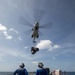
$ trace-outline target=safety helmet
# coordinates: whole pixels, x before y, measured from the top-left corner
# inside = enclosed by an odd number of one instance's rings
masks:
[[[23,62],[20,66],[21,68],[25,67],[24,63]]]
[[[38,65],[39,68],[43,68],[44,64],[41,62],[39,62]]]

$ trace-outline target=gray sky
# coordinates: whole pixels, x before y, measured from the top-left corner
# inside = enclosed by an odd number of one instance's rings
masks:
[[[75,38],[75,17],[75,0],[31,0],[0,0],[0,71],[13,71],[18,68],[19,64],[20,64],[23,62],[24,62],[28,71],[34,71],[38,68],[37,65],[37,63],[41,61],[42,62],[44,63],[45,67],[49,67],[52,70],[60,69],[64,71],[75,71]],[[35,19],[34,12],[35,12],[36,17],[38,13],[39,12],[34,11],[36,9],[39,9],[41,16],[43,13],[40,11],[44,11],[44,14],[41,19],[39,22],[40,24],[40,26],[47,23],[52,22],[52,27],[46,28],[44,29],[40,28],[40,34],[39,39],[35,39],[37,40],[37,44],[35,45],[41,50],[34,55],[32,55],[30,51],[32,46],[34,46],[32,42],[31,33],[27,33],[28,30],[32,29],[31,27],[27,26],[26,20],[25,22],[21,17],[25,18],[30,24],[34,25],[35,21]],[[36,18],[39,19],[39,18],[40,17]],[[32,69],[33,67],[33,70]]]

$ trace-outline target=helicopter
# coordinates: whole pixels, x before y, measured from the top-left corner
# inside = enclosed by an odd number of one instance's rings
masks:
[[[47,23],[47,24],[42,25],[41,26],[40,21],[43,16],[45,12],[43,10],[35,9],[34,12],[34,16],[35,20],[34,25],[32,24],[23,17],[20,18],[20,24],[21,24],[32,27],[31,31],[30,29],[29,31],[30,31],[27,35],[30,33],[31,33],[31,38],[33,38],[33,43],[36,43],[36,40],[34,39],[39,38],[40,33],[39,29],[44,28],[50,28],[52,26],[52,22]]]
[[[33,38],[33,43],[35,43],[35,41],[36,43],[35,38],[39,38],[39,23],[37,22],[35,22],[34,27],[33,26],[32,31],[31,38]]]

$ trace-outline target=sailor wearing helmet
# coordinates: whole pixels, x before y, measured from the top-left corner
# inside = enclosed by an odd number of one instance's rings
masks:
[[[36,74],[37,75],[48,75],[47,71],[45,71],[47,70],[43,68],[44,64],[42,62],[38,63],[38,65],[39,69],[37,69]]]
[[[28,75],[28,73],[26,69],[24,68],[25,66],[23,62],[22,64],[18,66],[21,67],[17,69],[13,74],[14,75]]]

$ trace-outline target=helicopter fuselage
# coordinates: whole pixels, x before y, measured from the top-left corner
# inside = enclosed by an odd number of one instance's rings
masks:
[[[34,25],[34,28],[33,26],[32,31],[33,31],[31,36],[33,39],[34,37],[34,42],[36,37],[37,39],[39,36],[39,32],[38,34],[39,30],[39,23],[37,21]]]

